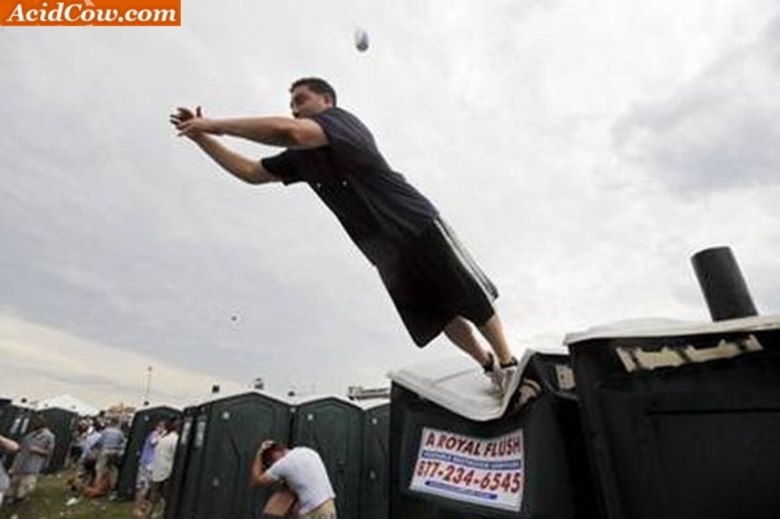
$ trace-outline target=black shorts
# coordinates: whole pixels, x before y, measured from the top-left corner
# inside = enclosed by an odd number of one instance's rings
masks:
[[[457,316],[461,316],[480,326],[494,315],[493,301],[498,297],[497,289],[476,264],[450,228],[438,218],[411,244],[402,252],[396,260],[379,268],[380,275],[406,328],[417,345],[423,347],[441,333],[447,323]]]

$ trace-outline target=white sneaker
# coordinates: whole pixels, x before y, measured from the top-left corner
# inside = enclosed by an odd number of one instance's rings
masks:
[[[534,380],[526,377],[522,382],[519,389],[520,395],[518,405],[522,406],[539,396],[542,392],[542,388],[540,384]]]
[[[494,355],[490,354],[492,365],[491,369],[484,369],[484,374],[490,378],[493,391],[501,395],[505,395],[508,391],[513,390],[510,385],[519,368],[517,359],[513,358],[514,363],[508,366],[502,367]]]
[[[515,360],[515,364],[509,365],[511,366],[501,367],[499,365],[500,381],[499,386],[501,394],[504,395],[511,390],[510,385],[512,381],[515,377],[519,369],[519,366]]]
[[[491,385],[491,390],[496,393],[501,393],[501,388],[502,376],[501,369],[497,360],[495,356],[491,353],[489,353],[491,364],[489,369],[483,366],[483,371],[484,375],[490,379]]]

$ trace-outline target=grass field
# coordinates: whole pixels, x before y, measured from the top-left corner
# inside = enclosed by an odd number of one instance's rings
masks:
[[[41,476],[38,481],[38,486],[28,501],[9,505],[4,504],[0,510],[0,519],[57,519],[61,518],[82,519],[126,519],[131,518],[132,503],[112,501],[107,498],[92,499],[80,498],[78,502],[70,506],[65,505],[72,495],[69,490],[67,482],[72,474],[68,470],[57,474]]]

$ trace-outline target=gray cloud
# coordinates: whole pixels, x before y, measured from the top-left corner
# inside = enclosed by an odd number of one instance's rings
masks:
[[[780,42],[780,15],[776,15],[756,41],[733,50],[709,66],[670,96],[636,105],[614,125],[615,146],[620,156],[629,163],[636,163],[646,168],[650,175],[687,196],[693,191],[698,192],[778,183],[780,166],[780,120],[777,116],[780,110],[780,69],[777,49]]]

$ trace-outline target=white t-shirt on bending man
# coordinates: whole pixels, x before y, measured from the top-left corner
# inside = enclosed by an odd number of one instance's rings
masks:
[[[299,501],[299,513],[303,515],[315,509],[327,501],[334,498],[335,494],[321,458],[317,452],[307,447],[295,447],[287,452],[284,456],[276,461],[265,473],[274,479],[284,481],[297,496]]]

